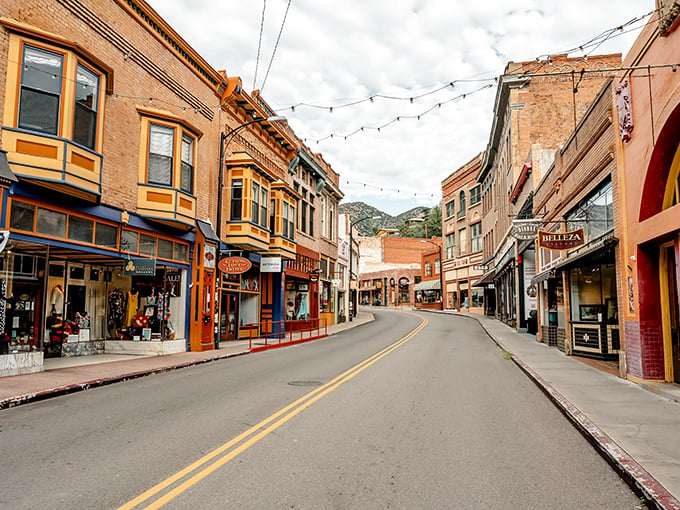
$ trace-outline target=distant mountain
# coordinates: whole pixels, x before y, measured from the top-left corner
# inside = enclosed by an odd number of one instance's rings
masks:
[[[362,202],[352,202],[339,204],[339,213],[348,213],[353,222],[362,218],[371,218],[378,215],[380,219],[362,221],[356,225],[357,230],[364,236],[373,236],[377,230],[384,228],[392,228],[396,229],[399,224],[408,219],[416,217],[420,217],[429,209],[425,207],[416,207],[400,214],[396,216],[392,216],[372,206]]]

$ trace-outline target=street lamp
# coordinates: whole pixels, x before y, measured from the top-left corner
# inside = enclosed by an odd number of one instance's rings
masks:
[[[217,236],[221,242],[222,216],[223,177],[226,154],[226,149],[235,136],[237,132],[252,124],[267,122],[287,121],[286,116],[271,116],[269,117],[259,117],[240,125],[226,133],[221,133],[219,169],[218,178],[217,216]]]
[[[429,243],[437,246],[438,250],[440,267],[439,269],[440,291],[440,305],[442,312],[444,309],[444,287],[443,268],[442,245],[426,239],[421,239],[421,243]]]
[[[352,296],[352,290],[351,286],[352,282],[353,242],[353,227],[358,224],[364,221],[370,220],[381,219],[381,216],[368,216],[359,219],[353,222],[350,220],[349,228],[350,230],[350,237],[349,242],[350,246],[349,269],[349,283],[350,303],[352,306],[352,310],[349,314],[349,320],[351,323],[353,314],[356,313],[357,307],[357,303],[353,302],[355,301]]]

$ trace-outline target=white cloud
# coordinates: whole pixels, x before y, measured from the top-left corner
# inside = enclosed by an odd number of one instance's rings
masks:
[[[408,98],[454,80],[495,77],[501,73],[508,60],[521,61],[574,48],[607,30],[653,10],[653,0],[619,0],[614,10],[606,0],[493,0],[485,2],[452,2],[445,0],[377,0],[365,1],[292,0],[263,94],[267,101],[287,117],[300,138],[317,139],[333,133],[346,134],[363,126],[383,124],[399,116],[417,115],[434,105],[483,86],[486,82],[462,83],[411,103],[381,99],[345,109],[336,106],[380,92]],[[395,215],[417,205],[434,205],[439,200],[441,180],[485,148],[491,124],[495,89],[487,89],[458,102],[448,103],[417,120],[404,119],[377,132],[368,129],[345,140],[338,136],[320,143],[308,142],[311,149],[322,154],[341,176],[341,186],[347,201],[362,200]],[[149,0],[152,6],[216,69],[226,69],[229,75],[241,76],[247,91],[253,86],[263,1],[233,3],[180,0]],[[262,86],[289,0],[267,0],[256,89]],[[635,36],[626,33],[598,47],[597,53],[626,52]],[[336,105],[332,114],[328,110],[299,107],[293,112],[285,108],[297,103]]]

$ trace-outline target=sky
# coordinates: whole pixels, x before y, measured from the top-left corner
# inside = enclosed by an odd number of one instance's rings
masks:
[[[495,78],[501,75],[508,61],[526,61],[565,52],[574,57],[627,52],[654,9],[654,0],[498,0],[455,2],[448,0],[252,0],[245,2],[217,2],[205,0],[146,0],[213,68],[241,77],[245,91],[262,90],[262,97],[281,115],[286,116],[291,127],[313,152],[319,152],[339,175],[343,202],[362,201],[394,216],[417,206],[433,207],[441,202],[441,181],[485,149],[490,133],[496,89]]]

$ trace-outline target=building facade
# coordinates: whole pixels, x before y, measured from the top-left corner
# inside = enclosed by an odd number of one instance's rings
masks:
[[[473,285],[483,276],[482,223],[481,187],[476,181],[476,177],[479,172],[483,157],[482,152],[442,181],[443,265],[444,270],[445,308],[475,313],[484,313],[484,309],[493,309],[493,291],[485,298],[485,287]]]

